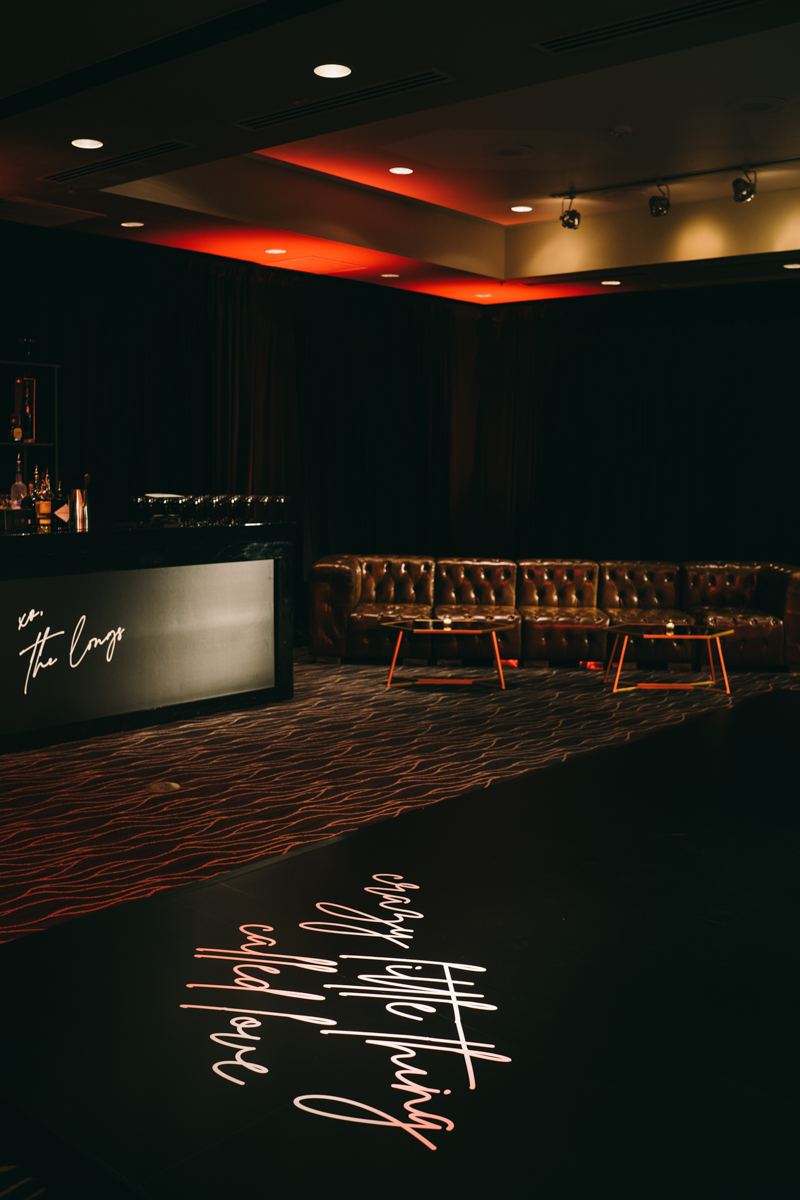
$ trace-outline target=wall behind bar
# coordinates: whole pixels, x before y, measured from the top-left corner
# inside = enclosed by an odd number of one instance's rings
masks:
[[[19,357],[18,337],[36,337],[35,356],[64,363],[60,451],[65,485],[91,473],[96,515],[122,518],[129,497],[142,491],[251,492],[293,495],[304,530],[306,564],[324,552],[348,550],[515,556],[749,557],[797,560],[797,454],[800,414],[797,397],[795,281],[591,297],[484,308],[399,291],[79,233],[2,224],[0,230],[4,282],[0,312],[1,357]]]

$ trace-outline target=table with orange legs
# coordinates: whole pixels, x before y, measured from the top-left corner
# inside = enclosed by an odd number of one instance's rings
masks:
[[[685,625],[675,625],[671,627],[666,623],[631,623],[613,627],[615,639],[604,678],[605,685],[614,667],[614,659],[621,637],[622,643],[613,682],[613,692],[624,690],[690,689],[705,686],[721,692],[723,688],[717,686],[717,679],[712,651],[712,643],[716,645],[725,693],[730,695],[730,686],[722,650],[721,638],[733,633],[733,629],[719,630],[701,626]],[[627,688],[619,688],[619,680],[627,647],[632,637],[640,637],[648,641],[667,640],[685,640],[706,641],[710,671],[710,679],[693,682],[642,682]]]
[[[495,687],[505,690],[506,686],[500,657],[496,630],[509,624],[506,620],[499,621],[483,620],[479,622],[449,623],[441,622],[441,627],[433,627],[433,622],[422,623],[409,620],[405,621],[386,622],[386,627],[398,630],[398,635],[386,685],[387,688],[426,685],[471,685]],[[452,677],[422,677],[393,681],[397,661],[404,636],[413,634],[429,636],[455,636],[478,635],[491,638],[497,678],[486,680],[462,676]]]

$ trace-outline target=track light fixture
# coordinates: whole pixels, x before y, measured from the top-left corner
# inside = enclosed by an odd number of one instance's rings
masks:
[[[757,173],[746,170],[744,178],[738,177],[734,179],[732,184],[734,201],[738,203],[750,202],[756,193]]]
[[[577,229],[580,223],[581,216],[579,212],[572,207],[574,197],[572,195],[563,198],[569,200],[569,205],[566,211],[563,207],[563,199],[562,202],[562,211],[560,216],[560,220],[563,228],[568,229]]]
[[[660,195],[654,195],[649,198],[649,203],[650,213],[653,218],[665,216],[669,213],[670,205],[669,185],[662,185],[660,182],[656,184],[659,190]]]
[[[562,202],[561,220],[565,227],[576,228],[579,220],[573,220],[573,214],[578,217],[572,207],[576,197],[585,195],[612,196],[623,191],[628,192],[633,189],[657,187],[661,195],[650,197],[651,216],[663,216],[669,211],[670,203],[669,182],[686,181],[705,176],[732,175],[739,168],[743,173],[732,180],[733,196],[735,203],[748,203],[757,193],[757,169],[800,163],[800,153],[789,157],[759,161],[753,166],[738,168],[734,165],[721,167],[715,166],[657,178],[632,180],[626,179],[613,184],[607,180],[599,187],[571,188],[567,194],[557,191],[549,193],[552,199],[569,200],[569,207],[566,211]],[[566,216],[570,218],[570,225],[565,222]]]

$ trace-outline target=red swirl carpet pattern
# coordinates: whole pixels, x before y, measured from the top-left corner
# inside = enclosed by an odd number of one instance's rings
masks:
[[[386,667],[312,665],[300,651],[295,665],[295,699],[270,707],[249,709],[4,756],[2,760],[0,940],[9,940],[96,910],[201,879],[399,814],[403,810],[472,791],[581,753],[624,742],[729,702],[726,696],[709,690],[611,693],[598,673],[579,670],[508,671],[508,689],[385,689]],[[742,673],[734,676],[732,704],[778,687],[800,687],[797,675]]]

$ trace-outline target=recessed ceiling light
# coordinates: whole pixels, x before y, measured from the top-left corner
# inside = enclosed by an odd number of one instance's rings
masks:
[[[800,263],[785,263],[783,265],[784,269],[800,269]]]
[[[476,298],[490,298],[492,294],[488,293],[477,293],[475,294]]]
[[[380,278],[400,278],[399,274],[393,273],[382,273]]]
[[[512,206],[511,209],[512,212],[532,212],[532,206]]]
[[[83,149],[98,149],[103,146],[103,142],[99,140],[84,138],[73,139],[71,143],[75,147]]]
[[[128,228],[132,228],[143,227],[144,223],[136,221],[130,221],[126,222],[122,222],[120,227]]]
[[[314,73],[318,76],[325,78],[342,78],[351,75],[351,69],[341,64],[323,64],[314,68]]]
[[[727,109],[747,115],[765,115],[779,112],[786,108],[788,102],[784,98],[776,97],[757,96],[741,98],[727,105]]]
[[[413,169],[405,167],[395,167],[389,169],[390,173],[401,175],[409,175],[413,173]]]
[[[601,282],[602,286],[620,286],[621,281],[617,280],[603,280]]]
[[[283,249],[273,248],[275,249],[266,249],[265,253],[273,255],[285,254],[287,250]]]

